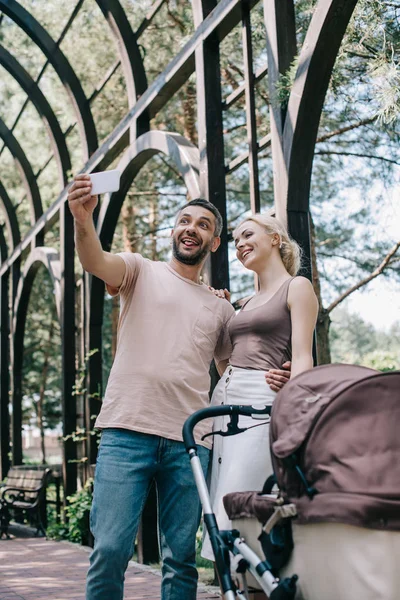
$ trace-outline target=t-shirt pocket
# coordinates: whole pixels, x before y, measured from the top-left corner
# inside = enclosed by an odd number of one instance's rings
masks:
[[[221,321],[218,315],[214,314],[212,310],[206,306],[202,306],[199,311],[194,328],[194,341],[196,345],[204,347],[209,346],[211,352],[213,352],[217,342],[221,327]]]

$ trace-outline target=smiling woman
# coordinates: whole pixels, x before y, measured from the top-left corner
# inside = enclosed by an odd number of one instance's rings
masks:
[[[245,264],[245,258],[253,251],[254,236],[259,232],[265,233],[260,237],[261,243],[266,244],[265,232],[269,235],[274,237],[275,241],[274,245],[278,244],[280,257],[285,268],[290,275],[295,276],[299,270],[301,259],[301,249],[297,243],[289,237],[288,232],[277,219],[268,215],[255,214],[247,219],[236,228],[233,233],[238,258],[243,265]],[[246,264],[246,268],[256,270]]]
[[[232,350],[228,365],[214,391],[211,404],[244,404],[260,408],[273,403],[276,393],[267,383],[271,384],[268,371],[278,369],[291,360],[291,377],[313,367],[312,348],[313,333],[317,317],[318,305],[311,283],[305,278],[296,276],[300,266],[300,249],[277,219],[269,216],[256,214],[242,222],[233,233],[238,259],[243,265],[258,275],[260,287],[258,293],[246,301],[237,315],[232,318],[229,327]],[[264,427],[253,429],[251,419],[241,416],[239,427],[250,427],[237,438],[215,436],[210,490],[213,508],[220,529],[229,529],[231,525],[222,502],[223,496],[232,491],[261,490],[265,481],[273,472],[269,447],[269,423],[265,421]],[[202,554],[205,558],[214,559],[208,536],[206,536]],[[226,416],[215,419],[214,427],[215,431],[226,430]]]

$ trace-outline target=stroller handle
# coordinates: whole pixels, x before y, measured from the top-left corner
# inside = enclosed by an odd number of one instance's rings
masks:
[[[270,415],[272,406],[266,406],[260,409],[257,409],[251,406],[237,405],[222,405],[220,406],[210,407],[196,411],[184,422],[182,433],[186,451],[188,452],[192,449],[196,449],[197,446],[194,438],[193,431],[197,423],[208,418],[213,418],[218,416],[231,415],[242,415],[246,416],[265,415]]]

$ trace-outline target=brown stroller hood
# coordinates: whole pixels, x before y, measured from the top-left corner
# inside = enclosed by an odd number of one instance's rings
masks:
[[[278,394],[273,406],[270,431],[272,460],[279,486],[288,501],[296,503],[299,523],[326,522],[339,522],[377,529],[400,530],[400,372],[382,373],[359,366],[338,364],[317,367],[294,378]]]

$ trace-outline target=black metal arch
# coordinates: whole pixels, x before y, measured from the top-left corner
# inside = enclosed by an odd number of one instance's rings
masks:
[[[8,400],[9,388],[9,310],[8,302],[9,300],[9,287],[10,271],[0,277],[0,330],[1,334],[0,339],[0,401],[0,432],[0,468],[2,474],[6,474],[10,464],[9,456],[10,450],[10,439],[9,406]],[[1,264],[6,258],[7,254],[7,246],[2,226],[0,229],[0,260]]]
[[[97,225],[97,230],[103,245],[104,249],[110,250],[114,232],[123,202],[128,191],[135,177],[146,162],[155,154],[162,153],[172,160],[185,183],[191,197],[196,197],[200,196],[199,177],[199,156],[198,149],[188,140],[179,134],[153,130],[139,137],[125,152],[117,167],[121,172],[120,189],[104,199],[101,208]]]
[[[53,151],[57,162],[61,189],[67,185],[68,179],[68,172],[71,168],[70,158],[66,143],[65,138],[57,119],[49,103],[40,88],[25,69],[15,58],[10,52],[0,45],[0,63],[20,85],[34,105],[45,125],[49,133]]]
[[[334,63],[347,26],[358,0],[319,0],[315,8],[298,60],[298,66],[294,82],[291,89],[287,109],[283,109],[280,103],[272,101],[271,122],[272,153],[274,164],[274,191],[276,214],[283,222],[287,222],[290,233],[301,245],[308,259],[310,254],[309,211],[309,199],[314,151],[320,117]],[[296,54],[295,14],[293,0],[264,0],[265,19],[267,32],[268,61],[269,71],[269,89],[274,91],[280,75],[286,71]],[[311,261],[303,266],[303,274],[311,278]]]
[[[24,30],[24,31],[42,51],[55,70],[73,104],[80,131],[83,149],[87,159],[96,149],[98,145],[96,129],[88,101],[79,80],[67,59],[58,46],[40,23],[25,9],[15,0],[0,0],[0,9],[18,25]]]
[[[137,32],[133,33],[119,0],[95,0],[116,38],[128,92],[129,110],[98,150],[96,133],[88,101],[74,72],[58,46],[82,6],[82,0],[78,1],[57,43],[16,0],[0,0],[0,9],[15,21],[42,50],[56,71],[73,102],[87,159],[80,170],[87,172],[106,169],[120,156],[119,168],[123,171],[120,192],[104,199],[97,225],[103,247],[110,248],[123,201],[134,178],[150,157],[160,152],[169,156],[177,165],[191,196],[202,195],[214,203],[225,218],[227,212],[225,180],[228,173],[247,161],[249,166],[250,198],[252,211],[260,206],[259,179],[257,168],[260,149],[270,144],[273,164],[275,205],[280,217],[288,221],[290,233],[307,249],[309,239],[308,204],[313,152],[319,119],[335,57],[357,0],[318,0],[314,4],[314,13],[299,60],[299,66],[287,107],[278,102],[270,102],[271,132],[259,141],[256,123],[255,82],[260,75],[254,72],[252,50],[251,11],[260,0],[191,0],[195,32],[149,87],[137,41],[164,1],[157,0]],[[18,375],[21,371],[23,332],[30,291],[35,272],[50,257],[41,251],[28,257],[23,279],[17,286],[21,257],[58,218],[60,226],[60,259],[52,255],[52,263],[60,272],[57,304],[62,333],[63,380],[62,385],[64,432],[73,433],[77,423],[76,399],[74,395],[76,343],[71,333],[76,328],[73,222],[66,205],[66,188],[19,243],[18,223],[5,194],[0,190],[0,202],[5,210],[11,254],[6,256],[6,246],[0,247],[1,323],[0,372],[0,431],[1,475],[6,473],[9,447],[7,421],[10,386],[7,377],[8,339],[9,323],[15,306],[13,359],[14,413],[14,462],[22,460],[21,440],[18,435],[21,419]],[[274,95],[278,78],[285,73],[296,55],[295,0],[263,0],[269,65],[263,67],[263,77],[268,71],[270,99]],[[85,308],[80,341],[81,355],[94,347],[100,350],[90,359],[88,389],[85,410],[86,425],[91,428],[90,416],[98,412],[99,402],[91,396],[101,385],[101,334],[104,296],[102,282],[85,274],[83,287]],[[177,134],[149,131],[149,119],[155,117],[194,72],[196,76],[199,150]],[[220,43],[241,21],[244,83],[228,97],[224,107],[221,92]],[[246,152],[233,158],[225,167],[223,110],[242,95],[245,100],[248,147]],[[212,255],[211,268],[213,285],[228,287],[229,277],[226,225],[222,237],[222,252]],[[72,441],[64,444],[63,470],[66,495],[73,493],[77,478],[75,459],[77,450]],[[13,147],[15,159],[26,157],[3,123],[3,135]],[[44,114],[44,102],[36,93],[37,108]],[[89,448],[89,463],[93,462],[96,448]],[[119,60],[95,92],[101,90]],[[15,303],[8,307],[9,298],[16,295]],[[15,61],[12,65],[13,74],[17,80]]]
[[[299,58],[299,64],[294,84],[291,90],[283,134],[284,155],[288,171],[287,211],[308,211],[313,158],[316,139],[322,109],[335,61],[348,24],[358,0],[320,0],[314,12]]]
[[[10,254],[20,242],[20,235],[19,226],[15,210],[15,209],[0,179],[0,204],[3,208],[5,217],[5,221],[8,233],[9,245]],[[13,264],[11,268],[11,296],[14,300],[15,297],[20,275],[21,258],[18,258]],[[3,323],[0,327],[1,331],[9,329],[9,317],[5,314],[1,316]],[[9,282],[9,278],[8,274],[4,274],[0,279],[2,279],[2,285],[7,285],[7,293],[8,295]],[[2,263],[8,255],[4,256],[4,252],[7,252],[7,245],[5,239],[4,241],[5,249],[2,248]],[[3,343],[8,347],[8,340]],[[4,233],[2,229],[2,236],[4,237]]]
[[[61,274],[59,255],[55,249],[43,247],[36,247],[30,254],[24,266],[24,270],[19,282],[15,302],[15,308],[12,329],[11,361],[13,372],[13,402],[12,425],[13,458],[14,464],[22,464],[22,445],[21,441],[22,419],[22,375],[25,326],[30,297],[36,275],[40,267],[44,266],[49,273],[55,288],[55,297],[57,313],[60,320],[61,304],[60,282]]]
[[[24,269],[19,282],[15,303],[15,310],[13,324],[13,331],[15,336],[21,324],[21,316],[26,315],[26,310],[28,306],[30,295],[38,269],[42,264],[49,273],[55,290],[55,298],[57,314],[60,319],[61,305],[60,289],[61,273],[61,266],[59,254],[56,249],[43,246],[37,246],[30,253],[24,265]]]
[[[141,54],[133,31],[119,0],[95,0],[108,23],[116,40],[126,81],[129,107],[132,107],[147,88],[147,79]],[[134,139],[143,133],[149,130],[150,127],[148,114],[145,111],[135,123],[136,129],[131,139]]]
[[[0,202],[3,208],[9,237],[9,243],[12,251],[19,244],[20,240],[20,234],[18,222],[14,207],[9,196],[0,179]]]
[[[0,136],[15,160],[21,173],[23,179],[31,209],[31,222],[33,226],[43,213],[42,204],[40,193],[35,176],[30,163],[25,154],[22,148],[12,132],[11,132],[1,118],[0,121]],[[39,236],[44,235],[40,231]]]
[[[0,226],[0,264],[7,258],[8,254],[8,248],[6,240],[4,234],[3,228],[4,227]]]

